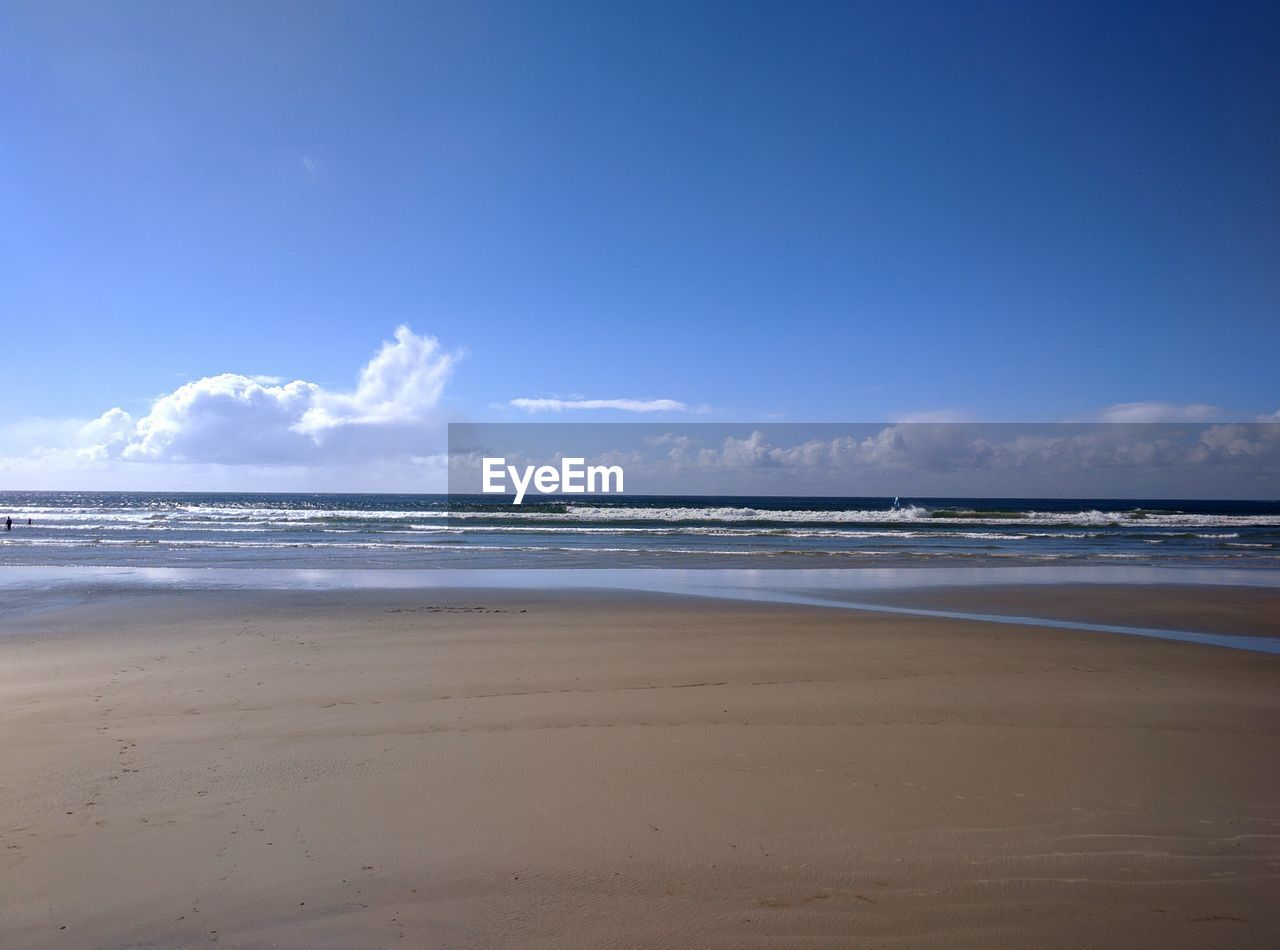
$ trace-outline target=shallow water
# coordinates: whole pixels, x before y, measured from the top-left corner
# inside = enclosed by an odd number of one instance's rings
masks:
[[[706,569],[528,569],[344,570],[340,569],[56,567],[0,567],[0,611],[13,614],[80,601],[99,593],[135,590],[297,590],[442,589],[607,590],[656,593],[814,606],[940,618],[1099,632],[1280,654],[1280,638],[1085,622],[1062,619],[963,612],[871,603],[855,597],[877,592],[1023,584],[1093,584],[1280,587],[1280,571],[1252,569],[1087,566],[902,569],[898,568],[775,570]]]

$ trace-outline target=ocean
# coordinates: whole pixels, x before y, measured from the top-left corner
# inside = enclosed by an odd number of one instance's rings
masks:
[[[1280,501],[908,498],[883,498],[606,496],[528,499],[518,507],[496,496],[86,492],[2,492],[0,518],[12,517],[13,531],[0,531],[0,566],[48,566],[370,569],[423,568],[793,568],[1087,565],[1258,568],[1280,568]]]

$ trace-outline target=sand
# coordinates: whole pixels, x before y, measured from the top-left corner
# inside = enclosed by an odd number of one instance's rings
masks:
[[[0,947],[31,947],[895,947],[1277,947],[1280,931],[1280,657],[1111,635],[905,616],[653,596],[438,590],[429,592],[136,594],[0,621],[0,746],[5,752],[0,788]],[[1105,610],[1135,617],[1170,593],[1133,590]],[[1187,598],[1179,626],[1209,622]],[[982,608],[998,613],[1000,592],[985,592]]]

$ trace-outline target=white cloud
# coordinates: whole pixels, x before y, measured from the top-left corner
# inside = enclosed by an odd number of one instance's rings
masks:
[[[688,412],[693,410],[685,403],[670,399],[573,399],[537,398],[517,398],[510,400],[509,405],[530,413],[543,412],[560,412],[568,410],[617,410],[638,413],[665,412]]]
[[[874,467],[924,471],[993,471],[1045,467],[1067,473],[1091,467],[1140,467],[1201,464],[1243,458],[1280,458],[1280,428],[1250,424],[1208,424],[1180,433],[1170,433],[1157,426],[1137,431],[1100,424],[948,424],[908,423],[888,425],[869,435],[842,435],[781,443],[773,441],[769,432],[789,434],[787,429],[754,430],[747,437],[725,436],[706,448],[688,436],[667,435],[646,440],[651,446],[670,446],[666,457],[680,469],[693,468],[739,470],[758,468],[851,474]]]
[[[282,385],[264,384],[251,377],[229,373],[192,381],[155,400],[148,414],[137,420],[113,445],[111,455],[132,461],[281,462],[296,459],[310,449],[309,440],[296,429],[321,389],[315,384],[298,380]],[[116,408],[106,415],[128,416]],[[105,416],[89,424],[96,427]]]
[[[1280,423],[1280,409],[1272,413],[1259,415],[1256,420],[1257,422],[1268,423]]]
[[[1126,423],[1185,422],[1202,422],[1220,420],[1225,416],[1221,408],[1203,404],[1192,404],[1180,405],[1157,401],[1146,401],[1116,404],[1101,410],[1096,416],[1100,421]]]
[[[870,435],[840,435],[830,438],[813,438],[785,445],[774,444],[765,432],[756,430],[744,438],[726,436],[714,447],[700,448],[688,439],[671,438],[669,457],[676,466],[736,470],[757,468],[810,472],[849,473],[868,467],[898,467],[937,470],[966,466],[983,466],[991,462],[992,444],[975,426],[944,423],[900,423],[887,426]]]
[[[148,412],[138,419],[117,407],[88,422],[32,420],[6,427],[5,440],[14,450],[0,470],[40,476],[56,470],[138,472],[150,466],[246,466],[289,467],[344,466],[357,468],[382,461],[403,466],[407,459],[426,460],[443,451],[441,423],[434,412],[460,353],[444,351],[438,341],[401,326],[360,372],[354,391],[332,391],[314,382],[225,373],[188,382],[154,400]]]
[[[397,328],[394,341],[384,342],[379,352],[361,371],[355,392],[348,394],[317,391],[313,404],[298,423],[299,431],[315,434],[340,426],[412,421],[439,403],[445,385],[460,354],[444,353],[435,337],[416,335],[404,325]]]

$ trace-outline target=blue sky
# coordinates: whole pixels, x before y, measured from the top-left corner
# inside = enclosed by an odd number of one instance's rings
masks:
[[[669,407],[644,418],[849,420],[927,417],[1021,420],[1101,418],[1118,403],[1137,418],[1254,419],[1280,411],[1280,8],[1273,4],[1108,4],[16,3],[0,7],[0,310],[6,359],[0,378],[0,423],[11,454],[0,487],[41,488],[42,472],[71,467],[48,483],[142,478],[104,475],[131,445],[130,464],[227,465],[190,435],[257,426],[256,411],[319,440],[345,426],[389,432],[452,419],[539,419],[511,399],[600,400],[606,408],[562,409],[556,418],[621,420],[648,399]],[[357,391],[357,373],[393,338],[397,347]],[[293,379],[314,387],[307,396],[273,391]],[[125,415],[82,431],[115,407]],[[154,467],[148,485],[179,472]]]

